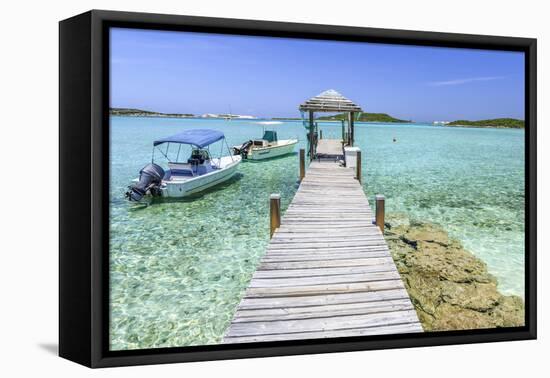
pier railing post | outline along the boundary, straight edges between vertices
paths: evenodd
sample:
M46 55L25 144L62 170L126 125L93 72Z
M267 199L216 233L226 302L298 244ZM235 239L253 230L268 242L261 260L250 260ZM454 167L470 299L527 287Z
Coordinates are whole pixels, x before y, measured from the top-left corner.
M270 238L272 237L276 229L280 227L281 215L280 202L280 198L281 198L280 194L271 194L270 197Z
M299 151L299 176L300 183L302 181L305 176L305 149L301 148Z
M375 196L376 204L376 217L375 222L376 224L380 229L382 233L384 232L385 212L385 199L384 195L377 195Z
M359 149L356 153L356 178L361 184L362 179L361 174L362 173L361 166L361 152Z

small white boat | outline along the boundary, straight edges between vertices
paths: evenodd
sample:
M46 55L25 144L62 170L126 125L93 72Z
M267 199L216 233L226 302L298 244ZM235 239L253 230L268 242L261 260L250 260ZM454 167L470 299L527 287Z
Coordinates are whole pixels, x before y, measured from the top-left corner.
M131 201L140 201L146 196L177 198L184 197L204 190L226 181L234 175L241 160L241 156L220 156L213 159L210 154L209 145L219 141L225 142L224 134L220 131L207 129L193 129L168 137L153 142L153 158L151 163L140 170L140 175L128 189L125 196ZM167 159L168 170L165 171L162 167L154 162L155 148ZM191 154L186 162L180 162L179 157L182 145L191 145ZM170 144L178 144L177 156L173 162L169 157L169 150ZM162 151L159 146L166 144L166 152ZM227 150L230 154L229 148L226 143Z
M250 140L244 143L240 146L234 146L233 151L235 155L240 155L243 159L254 160L261 160L285 155L294 152L295 145L298 143L298 139L278 140L276 131L265 131L262 139L256 140Z

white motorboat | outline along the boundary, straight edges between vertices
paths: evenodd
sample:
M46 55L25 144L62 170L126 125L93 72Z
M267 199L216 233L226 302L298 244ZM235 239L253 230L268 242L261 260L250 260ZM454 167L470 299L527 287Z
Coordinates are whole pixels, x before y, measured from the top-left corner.
M294 152L295 145L298 143L298 139L278 140L277 133L274 131L265 131L262 139L245 141L241 146L234 146L233 149L234 154L242 156L242 158L250 160L261 160L285 155Z
M241 156L228 155L212 159L209 148L211 144L222 141L230 154L224 135L221 131L208 129L192 129L169 137L154 141L152 162L141 169L139 178L134 180L134 184L128 187L126 197L131 201L141 201L145 196L168 197L175 198L184 197L204 190L226 181L234 175L241 160ZM154 162L155 150L159 151L166 158L168 167L166 171L159 165ZM191 154L185 163L179 161L182 145L191 145ZM178 145L176 158L172 161L169 150L171 144ZM165 152L158 147L166 145Z

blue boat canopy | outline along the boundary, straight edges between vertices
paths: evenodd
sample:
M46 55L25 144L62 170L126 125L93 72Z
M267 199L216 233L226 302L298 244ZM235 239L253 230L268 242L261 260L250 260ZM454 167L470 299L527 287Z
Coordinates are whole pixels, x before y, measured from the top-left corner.
M165 143L176 143L193 145L199 148L203 148L224 138L224 135L222 131L211 129L192 129L176 134L172 136L161 139L154 141L153 145L156 146Z

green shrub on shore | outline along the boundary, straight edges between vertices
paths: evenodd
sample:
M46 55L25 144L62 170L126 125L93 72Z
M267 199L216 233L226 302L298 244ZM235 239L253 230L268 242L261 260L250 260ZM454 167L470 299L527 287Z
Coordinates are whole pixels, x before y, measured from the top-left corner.
M403 120L395 118L385 113L360 113L356 120L356 121L361 122L378 122L399 123L409 123L412 121ZM318 120L347 120L348 114L346 113L335 114L337 115L319 117Z
M525 128L525 122L522 120L511 118L499 118L495 119L491 119L474 121L464 120L457 120L449 123L447 126L463 126L486 127L509 128Z

